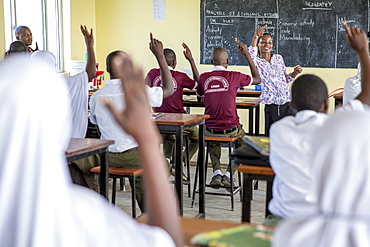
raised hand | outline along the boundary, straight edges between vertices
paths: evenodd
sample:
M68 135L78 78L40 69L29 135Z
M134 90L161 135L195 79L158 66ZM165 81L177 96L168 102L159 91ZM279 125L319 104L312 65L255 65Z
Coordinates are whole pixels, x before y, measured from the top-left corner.
M161 55L163 55L163 46L162 42L155 38L154 39L152 33L150 33L150 40L149 47L153 54L157 57Z
M80 28L85 40L86 46L91 47L93 47L94 43L93 30L91 29L89 34L89 32L86 26L80 25Z
M262 27L255 30L254 37L258 38L262 36L263 36L263 35L265 31L265 27L266 29L267 25L266 25L262 26Z
M235 41L238 45L238 52L242 54L250 53L248 51L247 45L243 43L236 38L235 37Z
M354 27L349 27L347 23L345 22L342 23L342 24L347 34L347 38L346 39L349 46L357 52L363 52L364 50L368 52L368 41L366 35L364 31L358 28Z
M191 51L189 47L184 43L182 43L182 45L184 49L183 53L185 57L187 60L191 60L193 59Z

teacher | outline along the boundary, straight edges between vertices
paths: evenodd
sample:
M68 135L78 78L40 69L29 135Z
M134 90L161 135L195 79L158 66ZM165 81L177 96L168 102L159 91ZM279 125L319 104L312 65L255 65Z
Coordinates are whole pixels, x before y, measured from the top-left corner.
M289 115L295 115L295 110L290 107L290 103L291 99L289 85L298 74L302 72L302 69L300 65L296 65L293 72L289 74L286 71L286 67L282 56L278 54L272 54L271 51L273 47L273 39L271 34L265 33L265 28L268 26L266 25L255 31L249 51L250 54L257 68L260 75L262 92L260 97L265 105L265 135L269 137L269 129L272 124L282 118Z

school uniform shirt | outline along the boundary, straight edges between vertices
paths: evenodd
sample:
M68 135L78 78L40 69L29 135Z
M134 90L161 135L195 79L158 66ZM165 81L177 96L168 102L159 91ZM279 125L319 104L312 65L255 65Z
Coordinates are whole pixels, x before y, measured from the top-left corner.
M262 91L260 97L262 100L261 104L273 104L282 105L286 103L291 101L291 97L290 93L289 84L294 80L291 75L286 72L286 67L282 56L278 54L271 54L271 63L257 56L258 47L250 47L248 49L252 59L256 66L258 70L261 80L261 87Z
M209 119L205 120L205 125L209 128L218 131L230 129L236 126L240 125L239 118L236 108L236 94L238 89L252 84L252 78L248 75L238 72L232 71L228 71L222 66L216 66L211 70L213 71L204 73L199 76L199 83L197 89L197 96L204 96L205 114L210 115Z
M274 234L273 247L294 247L298 246L313 247L319 247L334 246L338 247L359 246L370 246L370 213L369 209L370 201L370 159L369 151L370 127L370 116L369 112L349 111L342 111L334 113L323 126L318 130L313 139L313 184L312 194L317 198L313 213L307 216L290 219L279 224Z
M182 72L175 71L172 67L168 66L172 76L172 80L174 88L174 94L164 99L163 100L162 106L153 108L155 112L174 113L186 113L183 107L183 89L185 88L192 89L196 87L197 83L186 74ZM149 79L149 87L163 87L160 73L160 69L156 68L158 69L153 69L149 71L147 75L147 79Z
M343 90L343 104L345 104L351 100L355 99L359 94L362 90L361 85L361 67L359 62L358 67L358 68L356 76L350 77L346 79Z
M276 122L271 126L270 135L270 163L276 175L273 184L273 197L268 206L271 213L286 219L296 217L302 215L306 215L312 211L314 201L310 200L307 196L312 184L312 165L311 161L312 155L312 138L314 133L325 123L328 118L327 114L319 113L312 110L304 110L299 112L294 116L288 116Z
M68 91L70 95L71 99L70 103L71 105L72 132L72 138L85 138L87 129L88 121L88 77L87 73L84 71L73 76L68 76L62 77L67 85Z
M97 124L101 133L101 139L110 140L114 140L115 144L109 146L107 151L111 152L120 153L138 146L138 145L132 136L126 133L116 122L113 116L105 105L101 102L101 98L105 97L111 100L115 105L119 111L124 110L125 106L123 100L123 93L121 85L121 80L117 79L112 79L107 81L106 86L100 89L91 96L90 103L90 120L93 124ZM147 87L147 93L149 100L149 104L153 107L157 107L161 106L163 98L163 91L161 87Z
M370 110L370 106L366 104L363 104L360 100L356 99L355 99L348 102L342 106L337 108L334 114L338 113L336 112L349 111L358 111L369 112Z
M140 224L122 211L111 206L107 200L92 190L73 184L68 170L65 153L71 138L70 103L70 97L66 85L60 77L55 73L55 69L48 67L40 61L36 60L31 63L28 58L3 61L0 66L0 98L7 104L0 104L0 208L2 215L0 221L0 246L33 247L46 246L50 247L67 246L92 247L109 246L175 246L168 233L158 227Z

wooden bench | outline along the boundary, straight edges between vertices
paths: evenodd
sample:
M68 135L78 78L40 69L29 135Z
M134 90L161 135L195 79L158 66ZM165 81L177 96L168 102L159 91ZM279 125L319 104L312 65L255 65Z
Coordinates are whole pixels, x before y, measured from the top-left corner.
M113 178L112 195L112 203L115 204L116 194L116 179L119 178L123 178L127 177L130 181L132 192L131 191L132 197L132 217L136 219L136 197L135 192L136 194L135 187L135 178L143 173L143 169L141 168L122 168L108 166L108 176L112 178ZM92 168L90 171L94 173L100 173L100 166L99 166Z
M250 222L251 210L252 186L252 179L263 180L267 180L266 195L266 200L265 217L270 213L268 209L268 204L272 197L272 183L275 175L271 167L258 166L254 165L239 165L237 169L239 172L243 173L243 193L242 216L242 222Z

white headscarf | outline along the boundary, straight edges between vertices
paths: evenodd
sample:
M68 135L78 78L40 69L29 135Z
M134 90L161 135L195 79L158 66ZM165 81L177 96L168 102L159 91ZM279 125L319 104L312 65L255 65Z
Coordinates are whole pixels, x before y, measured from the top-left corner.
M333 115L316 135L313 150L315 155L313 160L314 172L314 187L311 194L317 197L316 212L311 216L303 218L288 220L279 225L275 233L273 246L309 246L322 247L331 246L341 247L356 246L370 246L370 147L369 143L370 137L370 117L368 113L352 111L344 111Z
M134 221L128 216L110 206L106 200L91 190L72 184L70 178L65 157L65 151L70 141L71 125L69 119L69 96L65 85L52 69L47 67L39 61L32 61L28 59L11 59L0 64L0 193L0 245L17 247L60 246L160 246L164 243L171 247L174 243L167 233L162 229L139 224Z

